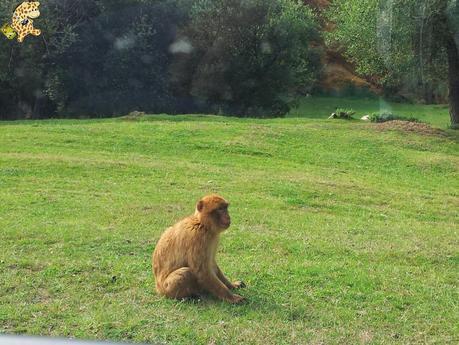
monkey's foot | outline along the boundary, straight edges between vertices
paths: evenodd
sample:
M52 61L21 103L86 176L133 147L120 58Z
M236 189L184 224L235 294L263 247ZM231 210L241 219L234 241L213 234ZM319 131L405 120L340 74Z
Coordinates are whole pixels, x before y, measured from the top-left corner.
M245 300L245 298L239 295L235 294L231 297L233 298L228 302L235 304L238 304L244 302Z
M232 283L232 288L235 289L245 288L246 286L246 284L242 281L236 281Z

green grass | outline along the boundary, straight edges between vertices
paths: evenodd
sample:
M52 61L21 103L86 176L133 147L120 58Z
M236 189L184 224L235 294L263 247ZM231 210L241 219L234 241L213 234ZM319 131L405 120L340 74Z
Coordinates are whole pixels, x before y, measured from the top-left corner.
M377 98L357 98L345 97L341 98L325 97L314 97L305 98L301 101L298 108L292 109L288 116L293 117L319 118L326 119L338 108L353 109L356 113L353 118L359 119L364 115L382 111L390 111L397 115L403 116L408 118L413 117L439 128L448 128L450 124L449 110L448 105L425 105L401 103L390 102Z
M356 343L393 344L457 344L459 329L459 236L458 232L459 148L457 132L449 131L445 137L377 130L373 124L349 121L294 118L270 120L239 119L208 116L147 116L131 122L124 119L71 121L67 120L0 123L0 333L11 333L182 344L352 344ZM223 236L219 253L220 266L231 279L243 279L249 287L240 292L249 302L238 307L210 299L191 302L167 300L155 295L149 258L163 229L193 211L196 199L209 192L219 192L231 202L233 225Z

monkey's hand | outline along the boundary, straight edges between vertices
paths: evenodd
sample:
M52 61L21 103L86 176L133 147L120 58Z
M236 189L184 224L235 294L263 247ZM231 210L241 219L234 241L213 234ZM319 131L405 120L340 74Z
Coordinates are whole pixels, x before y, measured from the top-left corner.
M239 295L235 294L233 294L232 298L229 302L234 304L238 304L244 302L245 300L245 298Z
M245 288L246 286L246 284L242 281L235 281L231 284L231 286L232 284L231 289L236 289Z

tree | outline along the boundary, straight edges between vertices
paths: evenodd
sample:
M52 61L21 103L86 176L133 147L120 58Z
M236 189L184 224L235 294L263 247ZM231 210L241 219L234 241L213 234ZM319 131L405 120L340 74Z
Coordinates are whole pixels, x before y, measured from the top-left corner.
M43 31L40 37L28 37L22 45L0 36L0 119L31 118L58 116L107 116L126 113L133 110L140 110L152 112L173 111L175 105L168 89L168 69L170 62L169 46L173 42L181 11L177 6L177 0L79 0L49 0L41 4L41 15L36 21L36 27ZM18 1L7 0L0 2L0 25L9 20Z
M167 88L169 57L168 47L173 41L178 14L173 5L168 2L128 0L106 1L91 2L82 7L80 16L75 16L75 10L68 16L74 20L70 21L60 20L66 29L51 42L52 54L49 58L47 93L57 105L59 112L72 115L101 116L123 114L133 110L139 110L151 112L163 112L173 110L173 102ZM56 5L61 7L69 0L64 0Z
M7 39L0 33L0 119L13 119L19 117L39 117L41 113L53 111L53 106L47 99L43 92L44 68L44 62L42 57L46 52L43 37L35 37L26 41L22 44L18 44L15 40L11 41ZM0 25L11 22L12 13L19 2L11 0L0 1ZM47 30L46 24L40 22L40 29Z
M443 20L442 25L442 29L445 33L445 40L448 59L448 69L449 91L450 110L451 122L453 128L459 129L459 1L455 0L451 0L449 6L445 8L448 18L448 20ZM440 19L446 19L440 16Z
M318 34L315 19L310 9L295 1L287 0L193 0L190 11L190 22L179 31L177 42L177 49L171 71L174 93L183 99L193 100L200 111L217 112L236 115L277 116L285 114L289 109L289 105L298 93L308 91L312 86L319 70L320 58L318 51L313 44Z
M452 127L459 127L459 2L455 0L346 0L342 1L334 1L327 15L335 23L335 29L327 35L328 44L334 44L343 50L344 55L356 65L358 73L370 78L389 92L397 92L409 90L419 90L416 95L429 103L436 94L441 93L442 85L448 86L451 121Z

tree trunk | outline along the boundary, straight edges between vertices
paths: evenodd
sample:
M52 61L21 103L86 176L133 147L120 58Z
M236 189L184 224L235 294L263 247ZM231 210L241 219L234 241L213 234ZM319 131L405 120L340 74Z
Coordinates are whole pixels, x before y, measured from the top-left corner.
M448 70L449 92L449 100L450 110L451 126L455 129L459 129L459 55L458 48L454 38L452 34L447 40L446 44L448 59Z

